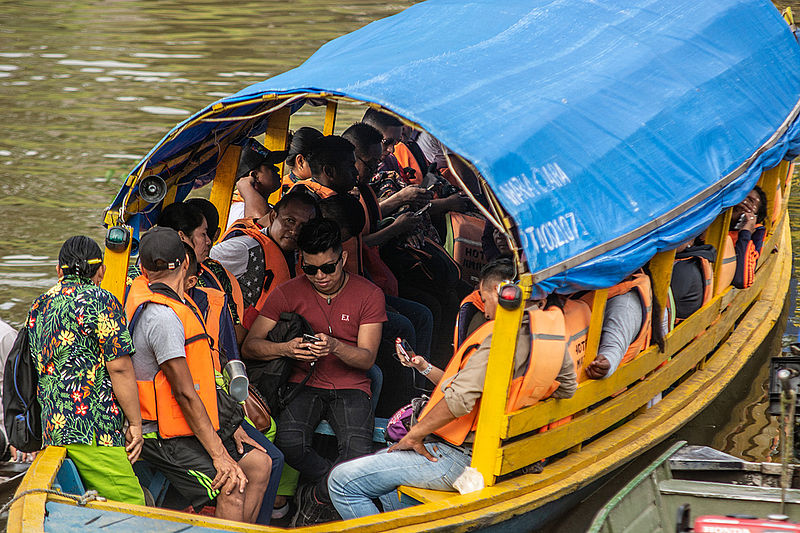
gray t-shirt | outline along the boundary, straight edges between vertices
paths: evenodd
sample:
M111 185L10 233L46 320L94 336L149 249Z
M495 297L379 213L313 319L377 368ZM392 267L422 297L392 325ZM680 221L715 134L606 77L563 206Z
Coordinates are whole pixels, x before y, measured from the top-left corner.
M600 342L598 349L598 354L604 355L611 365L606 377L610 376L616 371L631 343L635 340L639 333L643 322L643 310L641 300L636 290L632 290L624 294L613 297L607 300Z
M133 336L133 343L136 351L132 357L135 376L137 381L152 381L160 368L160 364L178 357L185 357L184 342L185 338L183 325L179 318L173 310L165 305L150 303L141 312L134 327ZM156 422L144 423L142 432L146 434L157 430Z

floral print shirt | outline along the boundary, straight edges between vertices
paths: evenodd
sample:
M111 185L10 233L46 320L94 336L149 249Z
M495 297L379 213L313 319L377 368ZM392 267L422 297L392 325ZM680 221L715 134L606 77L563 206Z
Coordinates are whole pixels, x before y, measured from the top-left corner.
M131 355L134 351L122 306L111 293L92 284L90 280L76 276L65 276L53 287L33 302L28 320L31 350L39 373L38 398L42 409L43 445L96 444L104 446L124 446L123 414L117 403L105 363L119 357Z

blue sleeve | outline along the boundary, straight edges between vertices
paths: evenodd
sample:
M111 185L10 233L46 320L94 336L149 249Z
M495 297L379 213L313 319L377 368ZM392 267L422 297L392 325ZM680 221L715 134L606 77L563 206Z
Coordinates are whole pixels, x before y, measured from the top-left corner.
M228 295L225 296L226 303L220 316L219 339L220 347L228 360L240 360L240 354L232 318L228 306Z

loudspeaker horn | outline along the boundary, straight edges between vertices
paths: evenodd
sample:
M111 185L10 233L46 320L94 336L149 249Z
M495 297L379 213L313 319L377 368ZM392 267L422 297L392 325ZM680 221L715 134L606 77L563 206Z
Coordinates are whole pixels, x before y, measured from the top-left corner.
M166 196L167 190L167 186L164 180L158 175L151 175L141 180L139 184L139 196L148 203L153 204L160 202Z

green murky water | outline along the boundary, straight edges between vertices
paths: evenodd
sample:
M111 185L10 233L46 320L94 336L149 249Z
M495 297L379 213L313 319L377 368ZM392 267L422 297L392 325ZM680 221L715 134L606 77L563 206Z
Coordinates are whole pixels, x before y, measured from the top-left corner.
M110 202L128 171L173 125L216 99L233 93L250 84L295 67L327 41L413 4L411 0L383 2L360 0L343 2L302 0L247 2L143 0L108 2L77 1L57 3L40 1L4 2L0 34L0 122L4 130L0 138L0 318L19 327L31 301L55 282L55 264L60 244L69 236L82 233L101 240L101 212ZM321 127L322 117L304 110L293 122L293 127L307 124Z

